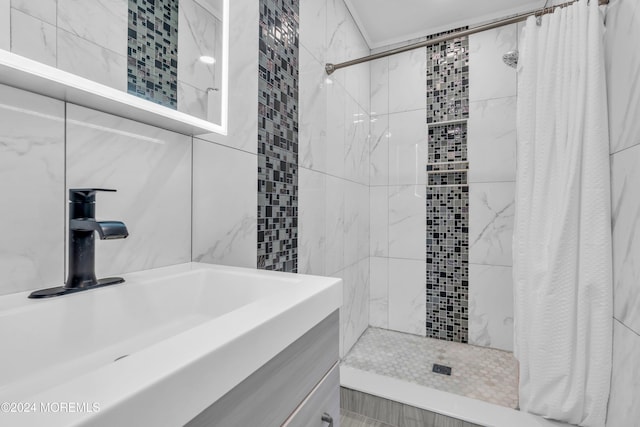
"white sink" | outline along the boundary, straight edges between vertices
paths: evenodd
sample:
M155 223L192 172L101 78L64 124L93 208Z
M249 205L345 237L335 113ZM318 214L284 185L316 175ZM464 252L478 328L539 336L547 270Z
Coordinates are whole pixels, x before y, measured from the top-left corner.
M127 283L49 299L27 300L28 293L14 294L0 298L0 401L14 403L10 409L23 413L0 412L0 425L25 426L37 425L58 426L76 425L117 426L136 425L175 426L184 424L231 389L341 305L342 295L340 279L253 270L196 263L180 265L124 275Z

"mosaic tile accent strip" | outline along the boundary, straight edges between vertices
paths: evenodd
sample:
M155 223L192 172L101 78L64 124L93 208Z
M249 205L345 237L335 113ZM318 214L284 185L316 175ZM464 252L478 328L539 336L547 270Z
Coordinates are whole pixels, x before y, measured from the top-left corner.
M462 38L427 47L427 98L428 152L427 160L428 184L426 191L426 260L426 333L427 337L463 343L468 343L468 291L469 269L468 263L469 243L468 231L469 221L469 201L467 172L469 165L467 159L467 120L469 113L469 63L468 38Z
M469 110L469 47L468 38L466 37L427 47L427 123L433 123L468 118ZM439 33L431 37L441 36L448 33ZM459 31L454 30L449 33Z
M518 374L517 361L510 352L438 340L376 328L368 328L349 353L343 358L342 364L350 367L465 396L516 409L518 403ZM452 368L451 376L432 373L432 367L435 362Z
M178 1L172 0L129 0L128 21L128 85L127 89L129 93L177 110L178 23Z
M270 270L297 272L298 171L298 116L299 0L260 0L259 69L258 184L258 268Z
M467 158L467 121L458 123L439 125L430 125L428 131L428 159L429 163L459 162L466 162Z
M464 343L468 342L468 292L469 270L468 264L469 244L468 232L469 216L469 195L467 187L455 186L453 187L428 187L426 197L427 221L426 285L426 333L429 337Z

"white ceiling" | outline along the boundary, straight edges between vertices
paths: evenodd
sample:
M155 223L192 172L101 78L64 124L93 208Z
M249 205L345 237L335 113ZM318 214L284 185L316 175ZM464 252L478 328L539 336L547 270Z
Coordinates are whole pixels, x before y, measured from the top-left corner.
M468 25L472 26L519 13L541 8L544 4L544 0L344 0L371 49L380 47Z

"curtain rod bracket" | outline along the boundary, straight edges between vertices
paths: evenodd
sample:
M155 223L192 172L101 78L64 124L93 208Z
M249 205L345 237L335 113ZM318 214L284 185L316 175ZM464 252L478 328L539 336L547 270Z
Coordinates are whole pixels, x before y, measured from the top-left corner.
M335 68L334 64L331 63L327 63L325 66L325 71L327 75L331 75L335 70Z

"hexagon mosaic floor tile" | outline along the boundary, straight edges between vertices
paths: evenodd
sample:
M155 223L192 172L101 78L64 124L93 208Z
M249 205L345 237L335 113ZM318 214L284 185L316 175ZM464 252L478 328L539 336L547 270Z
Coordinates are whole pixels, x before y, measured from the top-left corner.
M350 367L379 374L508 407L516 408L518 404L518 364L512 353L493 349L422 337L376 328L368 328L341 363ZM431 372L434 364L444 365L453 368L450 376Z

